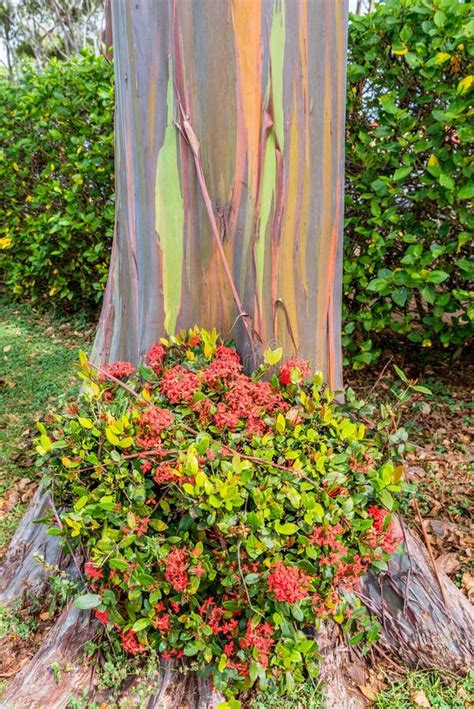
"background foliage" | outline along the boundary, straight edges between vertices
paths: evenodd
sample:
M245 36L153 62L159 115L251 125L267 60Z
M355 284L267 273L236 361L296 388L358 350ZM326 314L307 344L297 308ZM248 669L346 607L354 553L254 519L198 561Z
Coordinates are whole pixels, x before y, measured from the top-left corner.
M357 369L378 359L382 338L388 334L423 347L460 347L472 336L473 298L468 289L474 270L468 254L474 225L473 110L474 5L450 0L384 0L370 14L350 17L349 43L346 173L346 205L343 340L347 357ZM3 217L0 226L0 267L3 279L15 293L74 308L97 308L105 281L113 222L113 69L104 59L85 55L78 60L51 63L41 76L29 71L18 84L0 81L0 174L4 188L0 201Z
M356 367L369 363L379 355L375 342L379 334L387 330L425 347L460 345L472 334L472 303L468 291L468 281L473 275L472 261L467 260L474 224L473 105L474 5L450 0L384 0L372 14L351 18L349 48L346 168L346 211L344 283L345 305L344 344Z
M113 69L104 58L86 55L68 62L52 61L42 75L27 69L18 85L4 79L0 81L0 179L2 186L0 197L0 266L2 277L15 294L62 304L75 309L91 307L100 301L107 274L110 241L112 236L114 215L113 188Z

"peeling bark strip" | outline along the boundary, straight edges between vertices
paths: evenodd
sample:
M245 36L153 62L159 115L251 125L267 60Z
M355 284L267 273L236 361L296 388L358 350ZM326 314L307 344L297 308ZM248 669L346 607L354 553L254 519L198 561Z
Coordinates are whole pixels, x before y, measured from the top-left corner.
M197 324L220 331L235 339L244 362L251 363L251 348L245 326L235 304L213 234L191 150L175 124L184 119L178 107L181 103L199 142L203 174L231 273L243 306L263 347L281 345L287 358L296 355L309 359L314 368L324 370L333 389L342 387L340 342L342 187L347 0L139 0L115 0L111 2L117 98L116 123L117 224L110 275L95 347L96 362L126 358L136 363L158 336Z

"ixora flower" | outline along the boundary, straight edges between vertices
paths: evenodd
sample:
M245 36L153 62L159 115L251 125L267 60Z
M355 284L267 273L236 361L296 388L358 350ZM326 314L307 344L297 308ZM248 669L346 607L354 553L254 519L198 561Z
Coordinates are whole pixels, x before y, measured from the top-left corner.
M103 369L99 376L100 381L104 382L108 380L109 375L121 380L131 376L135 371L135 367L131 363L124 361L116 361L106 365Z
M303 380L311 374L311 370L308 362L307 361L295 358L287 361L280 369L279 378L280 384L284 386L292 383L292 373L294 370L298 381L299 380Z
M336 618L346 633L374 639L374 623L356 606L352 592L366 569L384 569L399 541L386 502L395 510L400 483L377 431L366 432L310 374L308 362L292 358L278 369L268 364L247 375L235 349L219 341L217 334L195 328L152 346L138 370L127 363L112 363L98 372L81 357L81 378L90 384L73 404L41 425L37 451L61 516L61 527L54 530L68 545L81 545L88 557L83 569L87 588L78 607L94 607L93 616L138 664L150 651L159 653L161 661L192 657L193 668L211 673L217 689L229 696L250 688L259 676L277 684L289 673L296 682L317 672L318 646L310 630L325 618Z
M311 581L310 577L302 570L297 567L287 567L280 560L273 568L268 577L268 585L277 600L292 603L299 601L307 597Z

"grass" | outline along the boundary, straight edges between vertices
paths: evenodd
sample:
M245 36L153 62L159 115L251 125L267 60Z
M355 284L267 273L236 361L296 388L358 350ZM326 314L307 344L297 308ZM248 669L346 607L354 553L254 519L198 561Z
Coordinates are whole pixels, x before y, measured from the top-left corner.
M0 351L1 365L0 394L0 409L2 416L0 427L0 499L0 551L11 537L24 511L26 504L34 489L34 485L29 485L29 480L36 480L37 473L34 463L34 449L31 438L35 435L35 424L60 398L70 395L76 385L73 380L73 363L77 358L79 350L91 343L92 327L81 317L68 319L50 314L41 314L28 305L19 305L0 300Z
M277 688L273 688L258 694L251 704L249 709L325 709L326 705L324 698L324 687L314 682L308 681L303 684L296 685L290 696L283 696L278 692Z
M380 693L374 703L374 709L414 709L421 706L443 709L467 709L472 706L471 700L474 694L474 672L463 679L447 683L441 675L435 672L410 672L398 681L392 683L389 689Z

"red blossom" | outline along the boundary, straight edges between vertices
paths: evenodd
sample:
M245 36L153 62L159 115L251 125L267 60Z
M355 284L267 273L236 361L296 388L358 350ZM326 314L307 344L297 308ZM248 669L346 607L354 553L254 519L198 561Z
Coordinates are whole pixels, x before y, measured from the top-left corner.
M97 620L101 623L105 625L107 625L109 621L108 615L106 611L100 611L96 609L95 608L94 613L94 614Z
M260 624L254 627L249 619L247 626L246 637L241 639L240 644L242 648L256 649L258 654L257 657L258 662L265 668L268 666L270 649L274 642L272 635L274 631L274 628L271 624L267 623Z
M146 651L146 646L141 643L137 640L136 635L134 631L130 629L126 632L121 632L121 644L124 650L129 653L133 655Z
M118 379L124 379L130 376L135 372L135 368L130 362L122 361L116 361L108 364L103 367L99 375L99 381L103 382L109 379L107 375L110 375Z
M221 402L217 405L217 409L216 413L214 417L214 421L217 427L221 430L227 428L230 430L235 430L239 422L239 416L234 412L230 410L226 404Z
M87 576L92 579L98 579L103 578L103 573L101 569L97 568L93 562L90 560L84 564L84 571Z
M371 549L375 549L380 546L384 552L391 554L395 552L401 541L401 537L396 533L393 521L384 529L388 512L382 508L374 506L368 507L368 512L373 521L373 527L366 532L365 537L365 541Z
M180 365L176 365L165 372L160 385L160 390L167 398L170 402L175 404L182 403L191 403L195 393L199 386L199 379L196 373L191 371Z
M135 531L138 537L139 537L146 533L148 529L149 521L150 521L148 517L144 518L137 518L136 522Z
M170 411L155 406L149 408L140 415L139 425L143 430L143 434L136 438L137 445L145 449L161 446L160 433L174 423L174 417Z
M205 384L214 388L220 383L228 386L233 380L239 376L243 368L238 355L235 350L221 345L217 348L216 355L214 359L203 373L202 378Z
M157 343L152 346L147 353L145 357L145 360L150 367L157 373L161 372L163 362L166 356L166 348L161 344Z
M188 572L187 574L188 564L187 557L188 555L186 550L181 548L174 548L168 555L165 560L165 577L166 579L176 591L181 592L187 588L189 581Z
M177 477L174 470L170 464L164 462L159 464L155 470L154 479L157 484L164 484L177 481Z
M203 398L205 399L200 399L193 404L192 407L193 411L199 416L199 420L202 424L207 425L210 421L211 417L212 403L209 398Z
M293 603L307 597L310 584L310 577L302 570L297 567L286 567L281 560L273 568L268 577L268 586L273 592L277 600Z
M311 374L311 369L308 362L301 359L296 358L289 360L280 368L279 377L280 384L283 386L291 384L291 374L293 369L299 370L298 371L302 380L303 380Z
M169 614L165 614L161 616L154 619L154 627L160 631L164 635L168 634L170 630L170 622L171 620Z
M199 578L206 573L205 569L199 562L197 565L192 568L191 572L196 576Z

